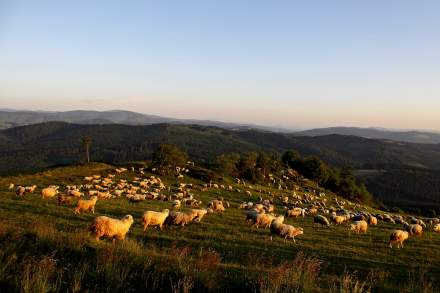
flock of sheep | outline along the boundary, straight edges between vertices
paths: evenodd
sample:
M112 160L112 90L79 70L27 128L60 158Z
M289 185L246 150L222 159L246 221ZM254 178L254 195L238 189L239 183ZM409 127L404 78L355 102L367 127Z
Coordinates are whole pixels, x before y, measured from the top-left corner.
M261 189L257 190L240 179L236 179L238 187L243 186L243 190L229 186L210 183L199 185L180 183L174 186L165 186L161 179L155 176L145 177L143 168L136 169L132 166L131 171L137 173L132 181L115 177L129 170L125 168L118 168L113 171L117 174L110 174L106 176L96 175L85 177L83 185L67 186L64 193L60 195L59 186L52 185L41 189L42 199L56 198L59 205L66 204L72 204L73 198L78 198L73 210L75 214L87 212L95 213L95 207L98 200L102 200L123 197L132 202L138 202L148 200L158 200L170 202L170 209L165 209L161 211L144 211L141 220L144 231L149 227L158 227L161 231L165 225L185 226L192 222L200 222L207 213L222 212L231 205L222 198L212 199L205 208L201 208L202 201L196 199L191 191L196 190L202 192L212 189L243 193L251 199L254 192L261 194L257 203L250 202L242 202L238 208L245 210L245 220L255 228L269 228L271 241L274 235L278 235L286 240L291 238L295 243L295 237L303 234L305 229L283 223L286 218L313 216L313 223L327 227L349 223L348 229L357 233L367 233L369 225L378 225L378 220L389 223L400 224L404 228L394 230L390 235L389 246L403 247L403 243L411 236L421 236L428 223L434 232L440 233L440 220L436 218L424 219L399 215L393 215L368 212L359 205L348 201L330 200L325 194L310 190L302 195L297 194L299 187L295 187L293 191L288 191L286 183L290 178L284 175L278 179L278 189L282 191L282 195L276 195L269 191ZM105 216L97 216L91 225L90 230L98 241L103 236L116 240L123 240L134 222L132 215L127 215L120 219L116 219ZM37 186L16 186L11 183L9 189L14 190L18 196L36 192ZM183 173L189 169L178 168L175 173L179 180L184 178ZM275 209L276 205L284 207L281 215L275 215ZM183 205L190 207L190 211L179 211ZM277 181L270 175L271 186ZM85 195L89 195L89 199L83 199Z

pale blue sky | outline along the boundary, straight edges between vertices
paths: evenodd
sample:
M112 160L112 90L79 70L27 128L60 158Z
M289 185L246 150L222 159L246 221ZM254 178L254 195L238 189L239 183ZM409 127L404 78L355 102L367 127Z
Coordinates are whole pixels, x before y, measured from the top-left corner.
M355 1L238 1L177 1L86 1L0 0L0 108L53 110L88 109L124 109L167 116L253 123L300 128L342 125L349 126L380 126L394 128L411 128L440 129L440 1Z

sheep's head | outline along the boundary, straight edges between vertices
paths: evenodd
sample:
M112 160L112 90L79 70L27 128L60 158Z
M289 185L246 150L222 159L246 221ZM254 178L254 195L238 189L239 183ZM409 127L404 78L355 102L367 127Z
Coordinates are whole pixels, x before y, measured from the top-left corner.
M304 233L303 228L296 228L294 235L295 234L294 236L301 235L305 234Z
M165 209L161 212L167 215L169 215L169 209Z
M133 215L127 215L123 217L122 221L131 224L129 225L133 224L134 220L132 216Z
M92 200L96 202L98 199L98 197L96 196L92 196L91 199Z

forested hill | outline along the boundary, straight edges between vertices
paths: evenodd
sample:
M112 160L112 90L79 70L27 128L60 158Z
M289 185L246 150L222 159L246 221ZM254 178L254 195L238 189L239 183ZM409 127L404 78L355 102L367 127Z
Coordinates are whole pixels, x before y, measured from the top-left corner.
M187 152L194 161L210 161L220 154L233 152L260 151L279 153L289 149L295 149L303 155L315 155L335 166L349 166L353 168L384 169L407 167L415 167L425 169L440 169L440 144L415 144L362 138L353 136L331 135L315 137L299 136L255 130L230 130L214 127L191 125L160 124L140 126L133 126L113 124L101 125L83 125L58 122L43 123L13 128L0 131L0 172L4 173L8 172L23 171L47 167L53 165L78 163L83 159L82 138L88 136L92 141L92 156L94 160L115 163L148 159L155 148L162 143L175 144Z
M115 163L150 159L153 151L162 143L173 144L187 152L192 160L202 163L213 162L217 155L234 152L239 153L258 151L280 154L289 149L297 150L302 156L315 155L330 164L339 167L349 166L354 169L368 169L367 176L360 177L377 198L388 204L410 207L419 206L425 210L435 206L440 212L440 144L416 144L362 138L354 136L332 135L313 137L254 130L229 130L216 127L192 125L161 124L138 126L120 125L116 124L98 125L71 124L62 122L49 122L0 130L0 174L18 173L39 170L51 166L76 164L84 161L85 157L82 142L83 137L91 137L91 160Z

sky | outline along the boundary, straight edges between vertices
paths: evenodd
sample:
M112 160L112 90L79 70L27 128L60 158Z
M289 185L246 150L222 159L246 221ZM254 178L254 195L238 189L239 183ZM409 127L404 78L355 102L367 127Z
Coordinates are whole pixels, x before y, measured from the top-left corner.
M80 0L70 1L0 0L0 108L36 110L68 110L79 109L102 110L121 109L178 118L209 119L229 122L250 123L299 129L332 126L350 126L440 130L440 1L373 0L271 1L210 0L142 1Z

